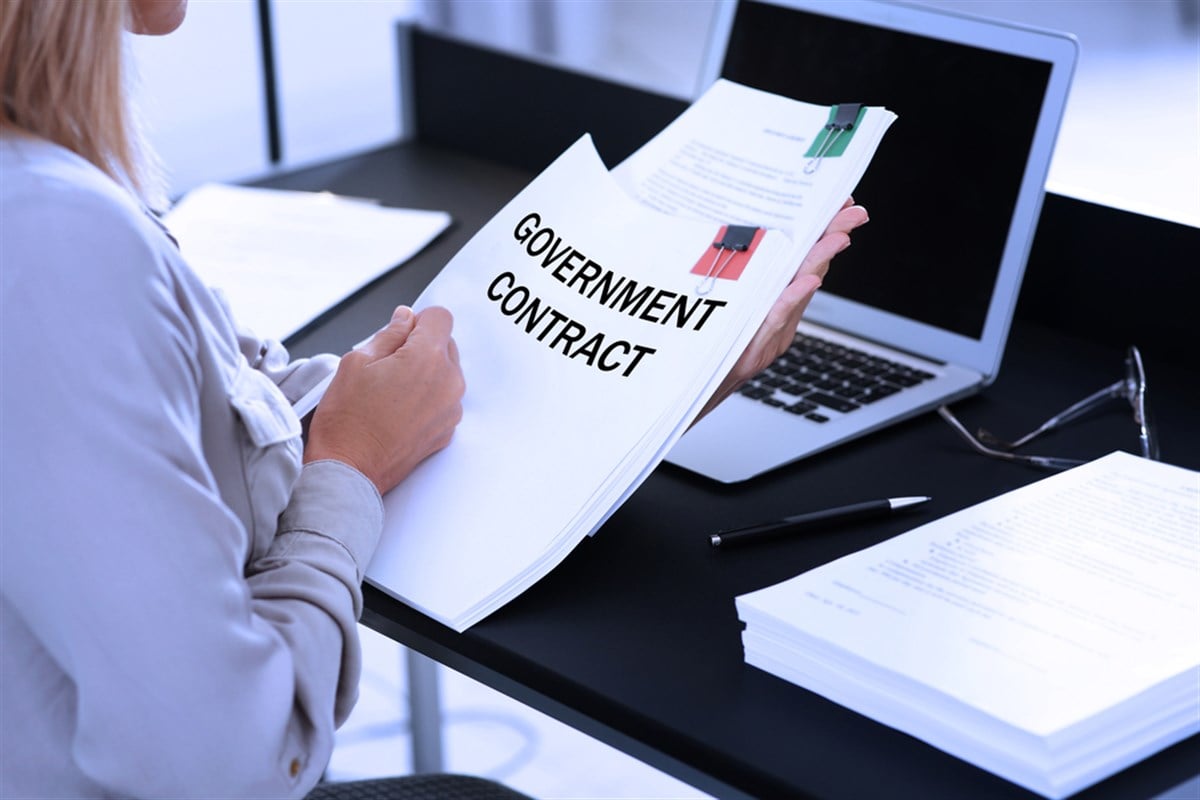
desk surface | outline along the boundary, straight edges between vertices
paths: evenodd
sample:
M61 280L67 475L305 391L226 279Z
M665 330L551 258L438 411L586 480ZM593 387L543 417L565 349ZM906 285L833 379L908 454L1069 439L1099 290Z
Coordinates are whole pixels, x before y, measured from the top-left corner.
M928 414L739 486L721 486L664 464L592 539L584 542L552 573L515 601L460 636L368 586L366 625L719 797L814 797L1031 798L1027 791L743 663L734 598L1045 475L1027 468L988 459L970 452L936 415ZM411 302L455 250L531 177L527 173L412 143L264 181L280 188L318 189L377 198L390 205L449 210L456 224L425 252L338 307L288 343L295 355L344 350L379 326L397 303ZM1018 320L998 382L981 395L956 406L967 425L987 424L1001 431L1024 429L1122 374L1122 351ZM712 551L705 538L712 529L871 497L930 494L935 500L919 515L886 519L794 540L725 552ZM1162 432L1164 460L1200 469L1200 421L1195 413L1196 372L1145 353L1152 406ZM1195 736L1079 794L1083 798L1149 798L1200 773L1200 736ZM1117 406L1047 437L1044 453L1092 457L1117 448L1135 450L1134 428L1128 411Z

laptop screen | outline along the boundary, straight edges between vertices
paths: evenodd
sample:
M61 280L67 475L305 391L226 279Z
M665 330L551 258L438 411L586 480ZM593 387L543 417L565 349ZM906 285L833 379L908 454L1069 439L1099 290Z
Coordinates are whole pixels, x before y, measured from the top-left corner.
M741 0L718 21L714 55L721 77L805 101L823 104L854 102L885 106L899 115L854 195L871 212L871 222L838 259L821 292L847 301L834 317L861 316L874 321L877 339L890 341L901 320L919 329L945 331L970 343L992 338L987 347L1002 349L1040 205L1046 171L1074 60L1074 47L1051 41L1043 57L1040 33L999 25L992 27L968 19L908 6L857 2L820 3L809 0ZM1066 61L1066 80L1051 92L1056 61ZM990 314L998 314L1002 330L988 329Z

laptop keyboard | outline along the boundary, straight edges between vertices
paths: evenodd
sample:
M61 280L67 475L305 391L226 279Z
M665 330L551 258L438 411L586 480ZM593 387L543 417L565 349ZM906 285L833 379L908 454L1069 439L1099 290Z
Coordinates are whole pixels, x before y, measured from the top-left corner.
M933 378L933 374L807 334L797 333L792 344L787 351L740 389L742 395L817 422L830 421L829 411L847 413Z

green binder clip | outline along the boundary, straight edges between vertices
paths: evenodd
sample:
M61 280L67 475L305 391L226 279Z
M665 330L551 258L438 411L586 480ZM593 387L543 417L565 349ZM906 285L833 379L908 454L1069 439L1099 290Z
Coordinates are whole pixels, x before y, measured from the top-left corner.
M814 174L824 158L839 156L843 154L853 135L853 131L866 110L861 103L837 104L831 107L829 121L818 135L806 155L810 159L804 168L805 174Z

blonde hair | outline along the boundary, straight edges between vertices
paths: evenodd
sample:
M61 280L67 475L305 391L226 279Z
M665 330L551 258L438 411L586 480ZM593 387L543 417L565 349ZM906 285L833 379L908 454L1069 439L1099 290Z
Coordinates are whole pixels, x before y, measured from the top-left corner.
M143 198L155 192L150 159L141 142L127 93L126 76L125 32L131 11L125 0L0 0L0 81L3 128L15 128L54 142L76 153Z

